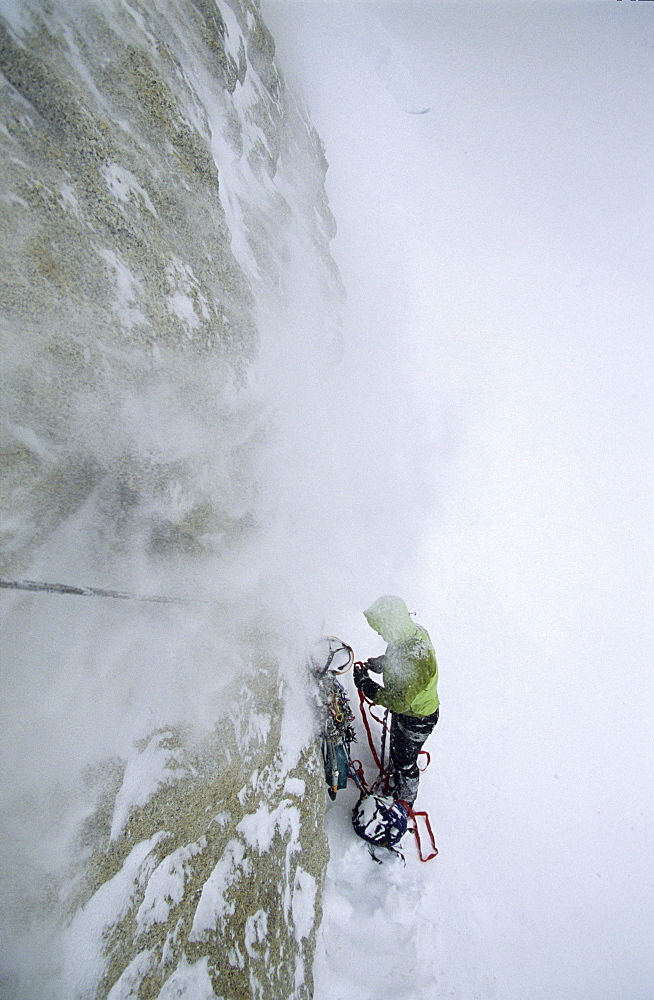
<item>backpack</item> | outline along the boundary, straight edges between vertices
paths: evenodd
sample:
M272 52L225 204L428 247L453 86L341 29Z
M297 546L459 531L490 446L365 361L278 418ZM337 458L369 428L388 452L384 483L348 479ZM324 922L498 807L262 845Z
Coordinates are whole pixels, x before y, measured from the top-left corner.
M398 854L394 846L398 843L407 831L409 814L405 806L391 797L375 794L366 795L362 794L352 812L352 821L355 832L372 847L384 847ZM378 859L371 848L372 858Z

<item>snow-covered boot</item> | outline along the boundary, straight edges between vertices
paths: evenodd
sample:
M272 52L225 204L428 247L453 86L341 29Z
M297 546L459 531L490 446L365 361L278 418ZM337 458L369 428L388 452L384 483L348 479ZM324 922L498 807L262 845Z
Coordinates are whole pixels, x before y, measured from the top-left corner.
M418 794L419 782L419 776L414 777L410 777L399 771L394 772L398 779L397 782L391 793L394 799L404 802L412 807Z

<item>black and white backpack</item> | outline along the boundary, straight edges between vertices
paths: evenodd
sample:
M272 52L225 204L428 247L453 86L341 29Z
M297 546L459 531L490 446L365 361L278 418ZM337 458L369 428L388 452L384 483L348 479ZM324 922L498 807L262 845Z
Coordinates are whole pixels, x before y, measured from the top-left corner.
M399 854L395 847L407 831L409 815L405 806L391 797L377 794L364 795L362 794L352 812L352 820L355 833L370 845L372 857L376 860L380 860L375 854L373 848L382 847Z

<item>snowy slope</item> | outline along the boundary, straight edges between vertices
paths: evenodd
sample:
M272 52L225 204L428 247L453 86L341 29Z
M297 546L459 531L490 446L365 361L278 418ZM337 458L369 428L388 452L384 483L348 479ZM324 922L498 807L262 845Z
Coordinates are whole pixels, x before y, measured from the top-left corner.
M262 4L288 75L308 103L330 159L327 189L339 228L333 249L349 294L343 321L349 365L365 367L367 384L359 415L369 440L359 459L377 493L366 538L377 558L370 597L400 592L432 635L440 665L441 719L430 741L433 761L418 802L431 810L441 855L425 867L409 860L405 881L371 863L348 836L349 808L336 802L327 813L332 846L316 1000L383 996L521 999L650 1000L654 980L652 682L652 389L651 182L651 4L268 3ZM430 113L410 114L389 85L399 65L411 75ZM380 652L359 611L344 634L360 659ZM414 488L394 509L394 490L405 477Z

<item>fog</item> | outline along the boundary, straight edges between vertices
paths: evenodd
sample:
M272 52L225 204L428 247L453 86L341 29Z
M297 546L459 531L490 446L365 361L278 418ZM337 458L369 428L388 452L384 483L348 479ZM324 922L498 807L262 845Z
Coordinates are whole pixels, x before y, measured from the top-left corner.
M307 103L327 150L329 199L339 227L333 250L346 288L341 441L346 469L354 459L353 491L333 543L349 547L361 605L327 619L364 657L379 651L360 614L365 596L400 591L433 637L441 668L442 719L430 742L435 764L424 777L420 803L431 810L442 855L422 878L415 908L431 931L423 961L431 964L431 989L406 976L405 996L426 996L640 998L650 997L654 958L652 947L652 480L652 161L654 18L645 4L290 3L263 2L284 72ZM347 952L319 982L318 1000L338 1000L353 959Z

